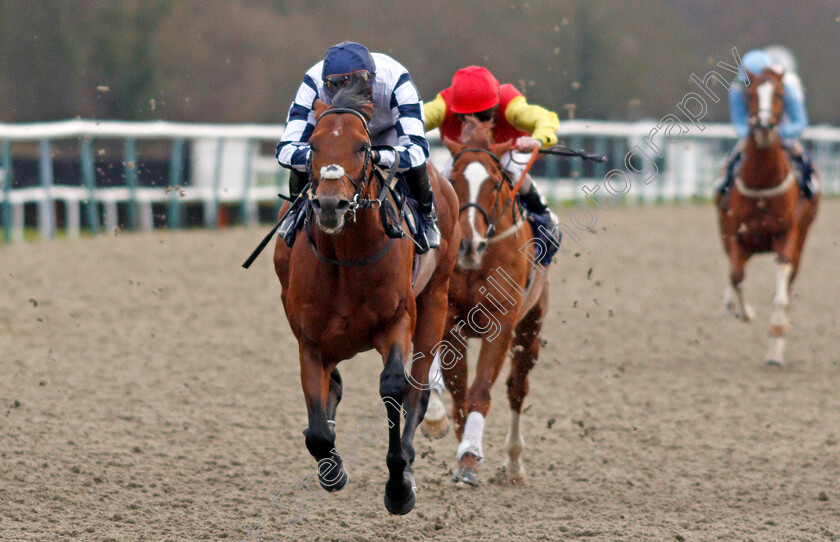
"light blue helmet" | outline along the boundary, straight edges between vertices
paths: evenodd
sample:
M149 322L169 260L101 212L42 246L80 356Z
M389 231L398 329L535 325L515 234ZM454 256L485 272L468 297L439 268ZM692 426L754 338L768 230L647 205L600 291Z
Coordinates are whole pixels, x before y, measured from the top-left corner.
M742 76L744 75L744 71L757 75L772 65L772 61L769 55L765 51L758 49L747 52L742 58L740 67Z

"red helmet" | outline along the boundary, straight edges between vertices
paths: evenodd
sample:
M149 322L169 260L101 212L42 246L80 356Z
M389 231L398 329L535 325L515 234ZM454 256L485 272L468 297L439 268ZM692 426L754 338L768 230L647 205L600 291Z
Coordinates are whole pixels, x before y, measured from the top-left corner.
M452 78L450 110L458 114L469 114L487 110L500 103L499 90L499 83L487 68L476 66L469 66L457 71Z

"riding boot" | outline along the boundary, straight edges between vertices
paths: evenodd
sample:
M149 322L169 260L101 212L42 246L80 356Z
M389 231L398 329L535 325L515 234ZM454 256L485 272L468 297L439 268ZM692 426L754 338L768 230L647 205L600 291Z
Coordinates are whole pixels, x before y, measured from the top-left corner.
M290 169L289 186L290 196L291 200L295 200L308 182L308 173L304 171L299 171L295 169Z
M281 218L281 223L278 229L278 234L290 248L294 245L300 214L303 209L302 200L298 200L299 195L308 182L308 174L294 169L290 169L289 186L291 202L285 215Z
M425 163L424 165L404 171L404 176L412 195L418 202L419 210L425 223L425 231L416 240L420 246L416 249L418 254L422 254L433 248L440 248L441 234L437 222L436 207Z
M813 176L814 170L810 159L804 151L800 154L790 152L793 159L801 174L796 177L801 191L806 198L811 200L819 190L819 188Z
M742 151L736 151L730 154L725 165L725 171L724 178L720 181L718 183L716 190L718 194L723 195L730 191L734 181L736 167L740 161L742 155Z
M545 201L540 193L536 183L532 181L527 192L519 192L518 197L523 206L529 213L538 217L539 221L548 232L556 246L559 246L561 242L561 233L558 227L560 221L548 207Z

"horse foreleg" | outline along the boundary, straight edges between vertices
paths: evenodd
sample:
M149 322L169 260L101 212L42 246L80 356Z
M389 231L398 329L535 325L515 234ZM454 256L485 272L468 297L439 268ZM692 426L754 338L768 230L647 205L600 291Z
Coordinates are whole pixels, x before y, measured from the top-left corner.
M325 365L321 356L312 345L301 344L300 351L301 382L307 406L309 424L304 430L306 446L310 453L318 462L318 476L320 485L327 491L337 491L343 488L349 479L341 460L334 446L335 440L334 421L329 420L327 411L328 397L330 385L328 375L336 368L334 363Z
M450 341L456 352L456 360L450 364L443 363L442 369L446 386L452 397L452 418L454 426L456 439L460 441L462 437L467 414L466 400L468 388L468 366L466 341L463 334L463 320L459 320L456 325L455 318L450 318L447 323L446 330L452 330L450 334L458 335Z
M745 302L743 291L741 286L745 276L745 267L747 259L750 257L750 253L745 250L741 246L733 236L727 238L728 251L730 263L730 292L724 294L724 299L726 304L727 298L731 299L734 298L737 303L738 313L739 317L746 322L750 322L754 319L755 315L753 308Z
M543 317L547 308L548 294L548 282L538 303L516 327L512 349L512 358L510 372L507 382L507 390L511 414L510 424L505 445L508 457L504 465L505 478L508 483L515 484L523 483L525 479L525 472L520 459L522 451L525 445L520 429L520 418L524 401L529 391L529 384L528 375L538 359L541 347L539 337Z
M403 365L409 356L410 348L409 316L405 315L384 338L376 341L377 349L383 357L384 367L380 376L380 396L386 407L389 429L388 433L389 441L386 462L389 472L389 477L386 483L384 499L386 509L393 514L406 514L413 509L415 502L414 482L410 472L408 459L400 438L400 423L403 410L402 406L407 392L407 383Z
M510 347L513 333L512 322L508 318L496 321L499 325L498 333L493 336L484 335L476 369L475 379L468 392L466 402L468 412L457 454L459 466L452 480L478 487L478 467L483 459L483 449L482 444L485 418L489 410L491 401L490 390L498 376ZM508 316L514 316L511 312Z
M791 281L794 271L793 261L797 236L793 231L786 237L779 240L774 247L777 254L776 289L772 304L773 308L770 319L768 352L766 359L767 364L779 366L783 364L785 341L784 336L790 326L787 312L789 305L789 294Z

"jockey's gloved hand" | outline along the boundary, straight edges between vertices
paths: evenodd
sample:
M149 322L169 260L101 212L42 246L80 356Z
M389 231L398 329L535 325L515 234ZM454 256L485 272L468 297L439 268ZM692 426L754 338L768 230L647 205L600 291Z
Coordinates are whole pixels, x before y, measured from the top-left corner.
M386 168L391 168L396 161L396 152L391 149L373 149L371 152L371 156L373 163Z
M522 152L533 152L534 149L538 149L542 147L542 142L534 137L528 136L520 136L515 142L515 147L517 151Z

